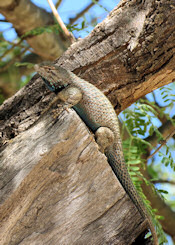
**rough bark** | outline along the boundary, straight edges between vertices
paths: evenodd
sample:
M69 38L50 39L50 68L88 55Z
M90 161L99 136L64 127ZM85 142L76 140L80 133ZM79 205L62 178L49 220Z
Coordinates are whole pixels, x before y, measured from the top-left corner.
M87 80L99 87L109 98L119 112L127 107L141 97L157 88L169 83L173 81L175 77L174 65L175 61L175 50L174 46L175 38L174 32L175 28L175 4L174 0L167 1L163 0L159 1L153 0L140 1L136 0L131 1L125 0L119 6L115 8L105 20L95 28L89 36L81 41L73 45L57 62L59 65L63 65L66 68L72 70Z
M92 136L75 112L70 110L69 113L65 112L55 122L49 114L40 119L34 126L19 135L2 150L1 155L3 174L1 180L1 199L2 205L0 209L0 243L4 245L9 244L94 244L131 244L139 234L145 230L146 226L137 210L134 206L113 174L106 160L105 156L98 151L98 148Z
M131 202L126 196L113 175L103 155L98 152L96 145L84 130L81 122L73 112L53 123L51 117L43 117L38 121L41 112L48 104L54 95L47 90L41 79L36 75L29 84L2 105L0 111L0 125L2 132L2 142L9 141L1 149L2 158L7 160L2 169L2 182L4 202L1 210L2 214L1 231L4 244L19 244L30 244L34 241L43 241L47 244L58 244L58 238L62 233L63 242L70 244L72 238L75 244L85 244L85 240L92 244L100 244L105 242L111 244L130 244L145 228L145 224L141 223L141 218ZM174 24L174 0L150 1L131 1L122 1L120 5L112 11L108 18L96 27L88 37L72 45L68 50L56 63L73 71L98 87L108 96L118 112L122 110L141 97L155 89L170 82L174 79Z

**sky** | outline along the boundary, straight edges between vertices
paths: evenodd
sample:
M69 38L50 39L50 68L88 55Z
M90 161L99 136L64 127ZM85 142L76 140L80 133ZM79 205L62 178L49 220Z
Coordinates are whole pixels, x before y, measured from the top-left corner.
M59 8L59 14L62 19L64 23L69 23L69 18L73 18L78 13L86 7L92 1L88 0L82 0L84 1L76 0L63 0ZM109 13L119 2L119 0L112 0L104 1L106 0L102 0L98 3L104 7L100 7L98 4L96 4L86 13L85 18L89 19L94 16L98 16L98 23L102 21ZM47 1L46 0L42 1L38 0L32 0L32 2L50 12L50 7ZM89 28L88 28L84 31L78 32L74 31L74 35L82 38L86 36L93 28L93 27ZM83 16L82 18L77 21L80 22L83 20ZM57 1L53 0L54 4L55 3ZM106 7L107 11L105 9Z
M69 18L72 18L83 9L92 1L88 0L82 0L84 1L76 0L63 0L58 10L60 16L65 24L69 24ZM96 4L86 13L85 18L88 20L94 16L98 16L98 20L97 18L98 23L105 19L106 17L109 13L119 2L119 0L112 0L104 1L106 0L102 0L98 3L104 7L100 7L98 4ZM6 30L4 33L5 38L10 41L11 41L17 36L15 31L12 27L12 25L8 23L0 22L0 31ZM38 6L45 9L46 11L51 12L51 10L47 0L32 0L33 3ZM93 28L94 27L88 27L86 30L78 32L74 31L74 35L78 38L79 37L83 38L89 34L87 33L90 33ZM82 16L82 18L78 20L78 22L82 22L84 18ZM2 15L0 15L0 19L4 19ZM56 3L56 0L53 0L53 3ZM106 7L107 11L105 9Z

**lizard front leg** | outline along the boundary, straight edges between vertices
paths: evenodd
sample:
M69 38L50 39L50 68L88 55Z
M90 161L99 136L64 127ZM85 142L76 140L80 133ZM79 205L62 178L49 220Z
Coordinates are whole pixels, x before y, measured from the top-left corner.
M63 110L67 110L75 105L79 103L82 98L82 95L81 90L76 87L74 87L70 85L65 88L60 92L57 95L55 99L51 103L52 105L56 103L59 100L63 101L62 102L62 104L57 105L58 108L53 111L54 115L54 118L58 116Z

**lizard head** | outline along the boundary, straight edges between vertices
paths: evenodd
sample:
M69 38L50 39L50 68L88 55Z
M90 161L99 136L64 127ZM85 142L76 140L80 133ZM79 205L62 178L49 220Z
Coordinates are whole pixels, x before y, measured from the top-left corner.
M62 90L64 88L69 85L69 71L63 68L49 62L45 62L41 64L36 64L34 67L35 71L40 75L47 86L51 91L58 92Z

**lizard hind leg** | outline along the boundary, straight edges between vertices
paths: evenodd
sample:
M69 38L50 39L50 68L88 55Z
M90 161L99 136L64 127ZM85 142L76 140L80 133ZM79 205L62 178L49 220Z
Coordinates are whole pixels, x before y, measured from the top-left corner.
M100 127L96 130L95 134L95 138L97 143L99 147L99 150L103 153L104 153L106 148L112 145L113 145L115 137L114 138L114 133L107 127Z

